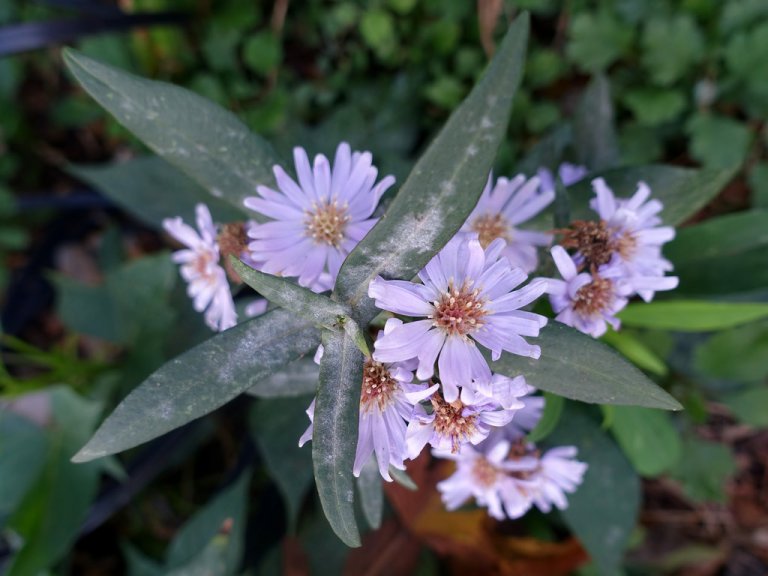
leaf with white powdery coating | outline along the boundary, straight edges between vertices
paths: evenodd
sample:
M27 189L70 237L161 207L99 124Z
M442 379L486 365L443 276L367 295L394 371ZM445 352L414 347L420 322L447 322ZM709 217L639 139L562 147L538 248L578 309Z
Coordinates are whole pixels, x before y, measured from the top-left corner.
M617 197L626 198L635 193L639 182L644 182L651 188L651 197L661 201L665 207L659 215L665 225L677 226L694 214L716 196L734 176L737 168L700 170L661 165L650 165L613 169L593 174L589 178L572 185L568 189L571 195L573 219L596 219L596 213L589 208L589 201L595 196L591 184L593 178L602 177Z
M363 354L370 355L368 343L363 332L352 318L352 311L347 307L331 299L327 296L319 294L292 282L279 277L261 272L250 267L234 257L230 255L230 261L234 269L244 282L260 293L270 301L322 327L333 330L342 329L349 334Z
M213 337L164 365L125 398L101 426L91 440L72 459L76 462L84 462L131 448L168 432L213 411L292 361L314 351L319 339L319 331L308 323L289 311L278 309L238 325Z
M295 283L280 277L258 271L231 255L230 262L235 271L245 283L258 292L268 300L279 306L289 310L298 316L302 317L320 326L330 329L338 328L343 318L347 318L351 313L348 308L332 300L328 297L314 292Z
M382 480L375 457L371 457L368 462L364 465L360 475L357 480L357 486L361 501L361 506L365 519L371 529L375 530L381 527L383 511L383 493Z
M654 383L638 369L606 345L574 329L555 321L550 321L535 341L541 348L541 357L537 360L520 356L504 353L499 360L490 364L492 371L512 377L522 374L529 385L564 397L589 403L631 405L670 410L679 410L683 407L670 395Z
M96 61L70 49L63 49L64 60L71 72L86 91L121 123L158 154L196 180L215 197L225 200L243 212L243 198L253 195L257 185L273 185L272 167L279 162L269 143L251 132L230 112L188 90L166 83L144 79Z
M351 304L360 325L366 325L378 312L367 294L369 282L379 274L387 278L412 278L444 246L463 224L477 203L486 182L499 146L505 135L513 98L521 77L528 34L529 17L523 13L512 25L484 75L461 105L455 110L442 130L419 160L381 220L348 256L339 273L335 289L338 300Z
M333 530L346 545L353 547L360 546L360 537L355 517L354 504L354 478L352 473L358 436L358 420L364 358L354 342L346 333L323 331L324 352L320 370L320 382L315 405L312 453L317 487L324 512Z

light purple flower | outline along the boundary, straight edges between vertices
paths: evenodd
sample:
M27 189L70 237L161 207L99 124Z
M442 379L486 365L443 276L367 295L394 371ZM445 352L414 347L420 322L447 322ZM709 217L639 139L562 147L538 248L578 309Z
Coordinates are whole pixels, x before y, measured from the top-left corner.
M541 457L537 470L527 479L531 486L530 493L533 502L542 512L546 513L550 511L553 505L561 510L567 508L568 504L566 494L574 492L583 481L583 477L588 467L586 463L575 460L577 453L577 448L573 446L563 446L550 449Z
M222 331L237 324L237 315L224 268L219 265L220 253L216 238L217 231L213 223L209 209L203 204L197 204L196 209L196 216L198 231L183 222L180 216L163 220L163 227L168 233L187 248L174 252L172 258L175 263L180 264L180 274L188 284L187 293L193 300L194 309L198 312L204 312L205 323L213 330Z
M615 315L625 307L632 292L632 288L624 279L623 271L616 267L602 266L599 273L578 272L575 263L562 246L554 246L551 250L551 254L563 280L548 279L548 290L552 307L557 316L556 320L573 327L596 338L606 333L608 323L615 329L619 328L620 322Z
M514 443L524 439L526 435L536 427L543 413L545 402L544 397L530 395L536 392L536 389L531 386L527 386L529 393L516 399L524 405L517 410L512 421L503 427L493 429L486 440L479 447L484 450L494 445L500 441L506 441Z
M505 408L495 400L488 398L472 405L465 404L459 399L449 403L438 393L434 393L430 399L432 410L430 414L419 404L414 407L413 415L408 425L406 439L408 458L415 459L427 443L440 452L459 452L464 444L477 444L487 438L492 428L505 426L512 420L517 410L523 407L523 403L518 401L510 404L510 408Z
M381 196L394 182L393 176L387 176L377 183L378 170L372 165L372 155L368 152L352 152L346 142L337 147L333 167L323 154L316 155L312 167L304 149L298 147L293 150L298 184L279 165L273 168L279 191L261 185L257 187L258 196L245 198L245 206L271 219L269 222L252 224L247 232L252 241L249 245L252 260L260 263L262 272L298 278L299 284L319 292L331 289L344 258L375 224L376 219L371 217Z
M439 385L428 386L421 384L412 384L414 364L404 363L383 364L372 359L366 359L364 367L359 413L358 439L353 469L353 473L356 477L374 453L381 476L387 481L393 481L388 470L390 466L403 470L405 469L404 461L407 455L406 442L406 422L411 419L414 409L414 405L433 394ZM300 439L300 446L313 437L314 399L307 411L311 424ZM320 346L314 360L319 363L322 357L322 346ZM389 322L400 322L393 319Z
M507 459L510 449L509 442L498 442L486 454L469 446L458 453L434 453L437 457L450 459L456 461L457 469L453 475L437 484L437 488L445 505L448 510L455 510L473 497L479 506L487 507L490 515L499 520L521 517L530 507L532 501L519 489L510 476L509 472L532 472L538 465L538 460L530 457L514 461Z
M674 227L660 225L662 221L658 215L664 207L658 199L650 199L651 190L645 183L640 182L634 195L627 199L618 199L602 178L596 178L592 183L596 196L589 204L598 213L610 232L614 251L613 258L609 265L619 266L624 272L625 277L635 291L646 301L650 301L656 291L674 289L678 284L678 277L663 276L673 268L672 264L661 255L662 245L676 237Z
M528 277L519 269L511 267L506 259L500 257L505 245L504 240L494 240L484 251L475 234L459 234L450 241L426 266L419 274L422 284L399 280L385 280L378 276L370 283L368 293L378 307L398 314L426 318L395 327L376 342L373 357L380 362L396 362L418 358L417 379L426 381L433 376L436 360L446 402L453 402L459 397L459 386L472 389L474 381L487 382L492 376L488 364L478 349L476 342L490 349L494 360L498 359L503 351L533 358L540 357L540 348L525 341L523 336L537 336L547 321L546 317L518 309L529 304L546 291L546 281L536 280L519 290L511 291Z
M538 178L534 177L526 181L525 176L519 175L510 180L503 177L497 179L496 184L492 186L493 177L491 174L477 205L461 229L467 232L477 232L482 247L487 247L492 241L498 238L505 240L507 244L502 254L514 266L521 268L527 274L536 269L538 261L537 246L547 246L551 243L552 235L544 232L522 230L517 227L542 212L555 198L554 189L540 191Z
M584 166L563 162L558 168L558 176L565 187L569 186L583 179L590 171ZM537 174L540 180L542 190L555 192L555 183L553 173L548 169L543 167L538 169Z

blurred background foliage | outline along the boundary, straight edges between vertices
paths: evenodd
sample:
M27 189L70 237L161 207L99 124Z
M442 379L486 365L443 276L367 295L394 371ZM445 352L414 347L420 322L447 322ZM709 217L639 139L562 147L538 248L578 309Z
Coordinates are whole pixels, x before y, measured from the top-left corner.
M468 510L448 519L434 500L434 471L417 469L422 497L415 505L405 493L387 493L392 504L381 531L369 534L363 549L350 553L330 533L311 495L310 455L294 446L305 425L306 398L258 401L242 398L210 416L131 453L86 466L67 461L119 399L163 363L209 334L190 306L154 222L137 220L112 202L108 181L75 165L129 159L147 150L76 86L63 71L57 42L22 27L62 21L70 23L69 41L87 55L144 76L180 84L228 108L289 158L292 145L330 154L341 139L372 152L381 171L404 179L412 162L472 86L511 18L523 9L532 13L532 32L525 75L498 163L499 174L555 165L564 158L594 167L656 163L738 169L732 182L679 233L668 254L681 278L680 295L723 301L768 302L768 72L768 4L763 0L481 0L477 3L434 0L288 1L193 0L45 1L6 0L0 3L0 120L0 284L4 290L0 403L0 574L242 574L265 574L295 571L365 573L379 556L413 574L444 574L478 552L519 560L510 569L532 574L568 573L585 562L583 550L536 514L501 530ZM615 456L644 478L645 502L625 569L627 574L757 574L768 565L764 528L766 520L768 325L764 319L706 331L633 324L606 339L685 403L685 414L674 415L638 408L603 407L601 419L624 454ZM577 147L581 96L596 73L607 78L607 98L593 101L612 120L617 149L606 163ZM465 531L473 537L468 548L424 537L424 528ZM175 23L132 28L123 15L170 13ZM119 32L87 33L107 17L116 19ZM14 55L14 41L34 36L39 44ZM579 574L598 573L588 565Z

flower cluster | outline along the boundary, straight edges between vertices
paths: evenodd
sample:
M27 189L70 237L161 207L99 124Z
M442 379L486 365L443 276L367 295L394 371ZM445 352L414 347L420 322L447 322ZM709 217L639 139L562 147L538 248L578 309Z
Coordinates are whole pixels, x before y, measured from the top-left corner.
M592 183L596 196L589 205L600 216L598 221L575 221L563 234L562 244L551 248L552 256L562 279L550 279L548 291L556 319L596 338L605 333L608 323L616 330L620 324L616 314L625 307L630 297L636 294L648 302L652 299L656 291L671 290L677 286L678 278L664 275L673 267L661 254L663 244L674 238L675 232L672 227L662 226L658 215L664 206L657 199L649 200L651 191L645 183L639 183L636 193L630 198L616 198L603 179L597 178ZM566 248L574 250L572 254L567 253Z
M518 229L520 225L540 213L555 198L553 189L542 189L538 177L489 178L478 204L458 234L418 273L418 282L377 277L368 285L368 293L378 307L400 317L390 317L375 339L373 356L364 361L359 408L359 430L353 474L358 475L373 457L383 478L391 482L390 469L404 469L406 460L416 458L428 444L435 454L457 460L461 474L466 462L484 469L489 483L495 466L500 470L495 497L486 488L469 491L497 517L501 500L510 516L531 507L501 485L512 486L543 510L547 502L564 506L563 492L572 491L581 479L571 473L571 484L554 481L562 497L552 496L553 457L539 458L532 449L506 438L530 429L540 416L543 402L521 376L510 377L492 372L488 359L498 360L504 352L539 359L541 349L526 338L536 338L548 319L524 309L547 291L547 280L535 279L525 285L528 273L537 267L537 247L551 244L552 234ZM224 330L238 321L225 270L219 260L231 252L263 272L296 278L299 284L319 293L332 288L345 257L375 224L374 212L383 193L395 182L390 175L379 180L369 152L353 152L345 142L338 146L332 166L325 156L317 155L311 165L304 149L294 149L296 180L278 166L273 167L277 187L257 186L257 195L244 200L258 222L224 226L218 235L206 206L198 206L198 233L178 218L166 221L166 229L188 248L175 254L198 311L206 310L206 319L215 329ZM455 479L443 485L449 507L462 498L461 481ZM299 441L301 446L312 438L315 401L306 409L311 423ZM315 359L319 364L323 353L321 345Z
M459 453L435 452L436 456L456 461L456 472L436 485L448 510L455 510L472 497L479 506L487 507L490 515L499 520L520 518L533 506L546 513L554 507L564 509L568 504L566 494L574 492L581 483L587 468L586 464L575 459L577 451L574 446L564 446L551 449L542 454L530 443L521 438L516 441L497 439L490 443L483 443L478 448L470 447Z
M523 516L533 505L543 512L549 512L553 505L561 510L567 507L566 493L573 493L582 481L587 468L585 463L575 460L577 449L572 446L563 446L550 449L542 455L535 445L526 441L526 435L538 424L543 412L544 398L536 396L524 398L525 406L519 410L514 420L502 428L496 428L487 439L475 447L468 447L457 454L438 449L432 450L435 456L452 460L456 463L456 471L448 478L438 483L437 487L447 508L454 511L472 497L479 506L487 507L490 515L499 520L506 518L513 519Z

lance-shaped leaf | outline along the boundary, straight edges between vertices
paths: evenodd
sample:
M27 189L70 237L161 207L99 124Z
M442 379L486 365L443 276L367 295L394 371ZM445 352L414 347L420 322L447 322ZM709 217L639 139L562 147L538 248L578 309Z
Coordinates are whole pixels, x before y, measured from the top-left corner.
M355 517L354 504L354 478L352 473L358 436L358 417L364 359L353 340L345 332L323 331L324 354L321 362L319 387L315 405L312 453L317 487L324 512L332 528L345 544L355 547L360 545L360 537Z
M232 113L185 89L162 82L147 80L98 62L70 49L64 49L64 59L71 72L86 91L121 123L155 152L195 179L214 196L222 199L243 210L243 198L254 195L257 184L273 185L272 167L279 162L268 142L250 132Z
M491 363L491 370L512 377L522 374L530 385L571 399L589 403L633 405L679 411L682 407L675 399L649 379L638 369L606 345L574 329L552 320L534 341L541 346L541 357L537 360L506 353L497 361Z
M619 148L614 123L614 114L609 81L603 74L597 74L583 93L573 121L573 140L578 163L586 166L591 170L602 170L614 167L619 163Z
M626 545L635 526L639 509L641 489L639 479L619 448L605 433L589 408L575 403L568 403L558 427L548 439L547 444L551 446L566 445L575 445L578 449L577 459L589 465L582 484L575 493L568 495L568 507L562 511L563 518L588 551L602 576L613 576L620 573L619 569Z
M635 193L638 182L645 182L651 189L653 198L660 200L665 205L660 215L665 225L677 226L694 214L719 193L735 174L736 169L721 169L701 170L659 165L649 165L614 169L590 175L590 178L581 181L567 188L572 196L572 219L593 219L597 217L595 212L589 208L589 200L594 197L591 180L601 176L618 197L628 197Z
M223 200L212 196L203 188L175 167L157 156L147 156L105 165L78 165L69 167L67 171L96 188L103 194L136 217L149 224L160 228L164 218L179 216L187 223L196 222L195 206L199 203L206 203L215 222L228 222L243 219L243 206L236 208Z
M624 325L637 327L692 332L720 330L729 328L768 317L768 304L753 302L716 302L688 300L630 304L618 315Z
M460 228L476 204L486 182L500 143L505 135L513 97L520 80L528 34L529 20L525 13L514 22L484 75L466 99L453 113L447 123L417 163L383 217L347 258L339 273L335 290L339 300L351 304L362 327L377 314L373 302L367 295L368 285L377 274L389 278L412 278Z
M319 380L319 367L311 357L305 357L293 362L277 372L259 382L247 390L248 395L263 398L287 398L315 394Z
M277 276L261 272L245 264L231 255L230 261L233 268L243 281L270 301L320 326L330 329L336 329L350 313L348 308L332 300L327 296L316 293L293 282Z
M680 230L676 238L665 247L665 255L675 264L675 274L679 276L681 282L675 294L707 295L712 294L732 294L762 289L768 284L768 210L751 210L749 211L726 215Z
M319 333L311 324L286 310L276 309L256 318L242 323L209 339L164 365L125 398L101 426L91 440L72 459L76 462L84 462L131 448L181 426L211 412L289 363L313 351L318 345Z
M337 329L344 329L364 354L371 355L364 335L352 317L352 313L349 308L333 300L327 296L319 294L285 279L258 271L231 256L230 260L233 267L242 280L272 302L318 325L332 330Z
M357 481L357 486L360 497L361 506L365 519L371 529L375 530L381 527L383 511L383 495L382 480L375 457L371 457L368 462L364 465L360 475Z

